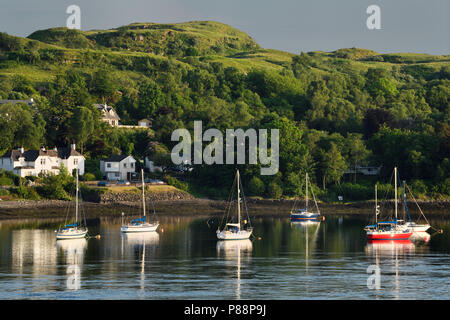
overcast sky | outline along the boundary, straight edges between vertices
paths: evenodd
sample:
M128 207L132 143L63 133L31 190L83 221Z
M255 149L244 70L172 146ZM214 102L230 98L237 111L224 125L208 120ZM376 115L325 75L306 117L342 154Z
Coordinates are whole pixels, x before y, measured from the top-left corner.
M24 37L37 30L65 26L68 15L65 9L73 3L81 8L81 30L114 28L136 22L149 22L168 23L198 20L213 20L225 23L246 32L263 47L277 49L295 53L319 50L332 51L341 48L355 47L371 49L381 53L400 52L410 52L440 54L450 54L450 0L67 0L0 0L0 31ZM369 15L365 12L369 5L378 5L381 10L381 30L369 30L365 24Z

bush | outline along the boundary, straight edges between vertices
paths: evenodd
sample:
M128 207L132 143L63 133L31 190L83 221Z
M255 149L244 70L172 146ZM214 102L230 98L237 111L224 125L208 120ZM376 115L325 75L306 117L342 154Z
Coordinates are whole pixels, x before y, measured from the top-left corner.
M164 180L166 180L167 184L168 184L177 188L184 191L188 192L189 188L189 186L187 183L179 181L179 180L173 177L166 175L165 177L164 175Z
M248 188L249 190L251 195L259 196L263 195L264 191L265 191L265 187L264 183L261 179L256 176L255 176L249 181Z
M0 185L5 186L9 186L14 185L14 181L10 178L5 176L0 176Z
M373 199L374 197L374 186L370 186L361 184L346 183L342 183L344 184L341 184L341 189L335 190L336 193L343 196L345 201L346 200L366 200Z
M96 159L86 159L85 162L85 177L88 173L94 175L95 177L96 178L92 180L103 180L103 174L100 170L100 160ZM90 180L88 180L85 178L85 181L92 181Z
M18 198L32 200L38 200L41 198L33 187L18 186L20 187L12 188L10 189L11 193L12 194L17 196Z
M47 175L43 176L42 181L42 185L38 189L39 193L43 196L50 199L67 200L71 199L68 192L74 190L74 178L68 172L66 168L62 166L58 175Z
M283 192L282 188L276 183L275 182L271 182L267 187L266 193L267 195L267 197L274 199L278 199L282 196Z
M0 169L0 185L19 185L22 178L12 172L2 169Z
M413 192L414 196L425 195L427 192L427 187L425 183L421 180L412 180L410 188L411 192Z
M85 173L84 176L84 181L92 181L96 180L96 176L94 174L90 173Z
M450 195L450 178L447 178L444 182L439 185L439 189L442 194L446 195Z

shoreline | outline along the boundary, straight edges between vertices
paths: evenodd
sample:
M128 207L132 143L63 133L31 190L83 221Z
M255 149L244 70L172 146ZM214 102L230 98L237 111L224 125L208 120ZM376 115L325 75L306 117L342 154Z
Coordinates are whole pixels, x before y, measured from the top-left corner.
M66 216L70 201L58 200L21 200L0 202L0 220L28 218L44 219L53 218L62 218ZM179 217L206 217L221 216L227 203L223 200L197 199L161 200L154 201L157 215ZM292 208L295 200L286 200L254 199L250 198L246 200L250 217L282 217L287 215ZM108 203L87 202L83 203L87 218L104 217L118 217L122 212L139 214L140 202L131 202L121 201ZM362 201L347 203L319 203L321 214L325 216L330 215L350 214L369 215L373 214L374 201ZM438 201L417 201L425 215L450 215L450 200L440 200ZM408 202L408 207L411 214L417 216L420 212L414 202ZM305 201L297 201L297 208L302 207ZM403 212L399 205L399 215ZM392 203L386 204L393 207Z

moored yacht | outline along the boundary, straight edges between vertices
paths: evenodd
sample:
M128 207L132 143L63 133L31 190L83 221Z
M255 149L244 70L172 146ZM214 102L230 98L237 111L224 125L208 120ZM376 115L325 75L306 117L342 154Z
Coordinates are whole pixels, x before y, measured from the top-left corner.
M129 224L123 224L121 228L121 232L127 233L146 232L152 232L156 231L159 225L158 221L151 223L146 220L145 196L145 186L143 170L141 170L142 184L142 200L143 216L137 219L133 219ZM153 207L153 209L155 215L155 210Z
M239 170L237 170L235 180L237 187L237 222L232 222L226 223L224 228L220 231L220 225L216 233L218 240L238 240L249 239L253 232L253 228L248 224L246 219L242 221L241 216L241 184L240 179ZM230 201L231 204L231 198ZM248 211L247 214L248 217Z

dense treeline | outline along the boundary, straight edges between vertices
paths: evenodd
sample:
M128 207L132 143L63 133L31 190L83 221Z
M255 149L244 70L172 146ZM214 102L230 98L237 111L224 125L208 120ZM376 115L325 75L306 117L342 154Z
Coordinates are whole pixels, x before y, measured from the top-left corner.
M394 166L398 166L401 175L422 193L436 197L450 194L450 58L433 56L421 57L402 55L382 55L362 49L345 49L330 53L312 52L289 56L273 68L253 66L245 70L230 63L246 57L251 65L254 54L267 52L245 39L246 44L235 48L230 57L218 49L213 55L203 47L196 51L196 41L170 41L171 50L150 50L150 46L139 46L133 54L124 43L131 37L124 26L114 39L102 39L103 50L85 49L92 47L80 40L79 46L69 41L71 46L41 34L42 42L49 38L60 46L0 34L0 98L5 99L25 99L34 97L34 107L0 104L0 152L16 147L35 148L42 145L50 147L76 142L88 158L97 159L116 153L130 153L140 160L149 155L166 168L170 167L168 154L175 143L171 141L172 130L183 127L193 130L193 120L203 120L203 129L216 128L224 132L228 128L280 128L280 171L274 176L259 176L259 165L246 165L241 168L250 195L276 197L301 195L304 176L307 171L316 185L316 193L331 200L338 194L356 194L363 189L361 198L370 197L372 180L344 174L345 169L362 165L382 166L382 175L376 179L387 183ZM192 171L183 176L194 193L212 196L226 196L234 169L232 165L196 165ZM152 132L109 127L100 120L100 114L92 105L104 102L114 105L124 124L134 124L141 118L153 119Z

